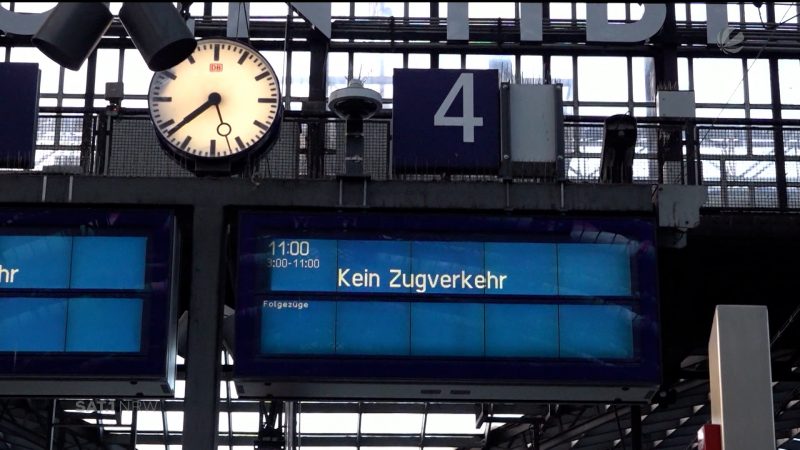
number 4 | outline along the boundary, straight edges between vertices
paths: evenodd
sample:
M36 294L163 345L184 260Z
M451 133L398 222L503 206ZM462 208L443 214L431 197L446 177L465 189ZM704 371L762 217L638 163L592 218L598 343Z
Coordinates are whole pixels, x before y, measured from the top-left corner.
M463 128L463 142L468 143L474 143L475 139L474 134L474 128L483 126L483 117L474 117L474 86L472 73L463 73L458 78L434 115L434 126L458 126ZM445 115L452 105L460 90L462 93L462 117L449 117Z

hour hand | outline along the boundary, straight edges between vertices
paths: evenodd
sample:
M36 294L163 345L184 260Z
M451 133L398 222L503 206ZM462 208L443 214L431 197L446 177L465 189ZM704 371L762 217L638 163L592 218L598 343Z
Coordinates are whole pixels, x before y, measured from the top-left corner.
M190 113L170 130L166 133L169 137L176 132L181 128L193 120L207 109L213 106L218 105L221 101L221 97L217 92L212 92L208 97L207 101Z

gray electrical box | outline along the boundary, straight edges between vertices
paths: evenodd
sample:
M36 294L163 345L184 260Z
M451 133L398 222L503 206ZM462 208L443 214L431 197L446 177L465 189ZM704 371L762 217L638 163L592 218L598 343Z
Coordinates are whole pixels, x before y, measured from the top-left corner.
M657 91L657 108L659 117L673 117L686 118L695 117L695 110L696 108L694 91Z
M556 172L556 162L559 154L563 154L563 116L562 93L560 85L530 85L510 84L508 101L509 143L512 176L537 176L554 179Z

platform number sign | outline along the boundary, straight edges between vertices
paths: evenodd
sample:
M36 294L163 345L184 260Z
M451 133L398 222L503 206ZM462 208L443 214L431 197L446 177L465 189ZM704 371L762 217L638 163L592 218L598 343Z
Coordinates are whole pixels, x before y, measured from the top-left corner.
M402 69L396 69L394 73L393 138L393 170L397 173L493 173L498 171L500 160L499 115L499 91L498 72L493 70Z
M474 116L474 74L470 73L462 73L455 82L442 103L437 110L434 116L434 126L452 126L461 127L463 131L463 143L475 143L475 127L479 127L483 126L483 118ZM458 95L461 95L462 101L462 114L458 117L446 115L452 106Z

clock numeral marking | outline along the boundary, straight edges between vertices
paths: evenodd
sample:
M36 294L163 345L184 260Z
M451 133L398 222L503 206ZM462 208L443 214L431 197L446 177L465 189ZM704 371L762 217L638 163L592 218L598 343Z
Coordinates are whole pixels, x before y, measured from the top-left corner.
M255 81L259 81L264 78L270 76L270 72L269 71L265 71L255 77Z
M153 102L170 102L172 101L172 97L154 97L153 100Z
M160 73L165 77L175 80L178 77L173 73L168 71L164 71Z
M211 156L215 156L216 154L216 140L212 139L210 142L209 151L209 155Z
M245 147L245 145L242 140L238 135L235 139L236 142L238 146L239 150L243 150Z
M185 150L192 138L191 136L187 136L184 141L180 144L180 148L183 150Z
M172 119L168 120L168 121L161 123L158 125L160 129L164 129L168 127L174 123L174 120Z
M267 131L269 128L269 126L257 120L254 120L253 123L255 125L263 130Z
M277 103L277 98L273 97L269 97L271 98L258 98L258 103L264 103L273 104Z
M195 60L192 55L190 55L187 57L187 61L188 60L190 64L195 64Z
M242 65L246 59L247 59L249 54L247 53L242 53L242 56L238 59L237 63L240 65Z
M215 44L214 47L214 61L219 61L220 44Z

